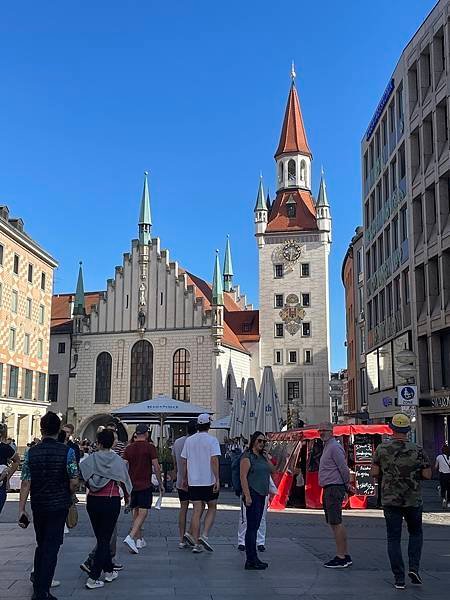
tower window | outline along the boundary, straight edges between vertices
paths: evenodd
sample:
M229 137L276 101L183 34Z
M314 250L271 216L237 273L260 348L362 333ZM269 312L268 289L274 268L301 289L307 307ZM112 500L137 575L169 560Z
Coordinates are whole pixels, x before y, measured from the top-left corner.
M296 178L296 165L294 160L290 159L288 162L288 180L290 185L295 184Z
M305 349L304 352L304 364L312 364L312 350L308 349Z
M297 351L289 351L288 354L289 363L294 364L292 363L297 363Z
M296 216L296 205L295 203L291 203L286 205L287 209L287 214L288 218L295 218Z
M307 184L306 175L306 163L303 159L300 164L300 179L302 183Z
M282 308L284 305L284 298L283 294L276 294L275 297L275 308Z
M275 337L281 338L279 337L284 337L284 324L282 323L276 323L275 326Z
M302 325L302 336L305 337L310 337L311 335L311 324L308 322L303 322Z
M308 293L302 293L302 306L305 307L310 307L310 294Z
M309 277L310 275L310 264L308 263L302 263L301 266L301 277Z
M283 355L282 350L275 350L274 353L274 363L279 365L283 363L283 358L282 360Z
M283 278L284 273L283 264L276 264L274 267L274 277L277 278Z
M284 163L282 162L279 163L278 174L278 180L280 184L282 184L284 180Z

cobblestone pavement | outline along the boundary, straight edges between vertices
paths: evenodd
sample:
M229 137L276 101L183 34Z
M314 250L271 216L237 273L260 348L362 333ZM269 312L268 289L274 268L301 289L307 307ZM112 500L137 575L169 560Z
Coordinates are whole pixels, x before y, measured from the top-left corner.
M344 597L348 600L379 600L381 594L384 600L402 595L407 598L429 600L447 598L450 579L450 515L436 511L425 513L425 540L422 567L424 585L420 588L409 585L406 591L395 591L387 561L384 522L381 511L345 511L345 522L348 528L353 567L340 571L326 570L321 564L333 555L333 543L322 512L292 509L281 512L268 512L267 551L263 557L271 565L265 572L247 572L243 569L244 557L236 548L236 533L239 516L239 506L232 492L225 490L221 493L218 517L210 538L216 551L199 555L177 548L177 499L173 496L165 497L162 511L153 510L146 525L147 547L136 556L128 553L121 543L127 532L130 519L129 515L121 514L119 526L120 559L125 566L118 579L100 590L84 589L86 577L78 567L94 543L83 495L79 504L80 524L67 535L59 556L56 577L62 585L53 591L59 600L94 598L101 600L130 596L135 600L154 596L160 600L182 598L186 600L220 600L240 598L285 600L299 598L307 600L328 600ZM31 598L30 573L34 548L33 529L20 530L16 524L17 512L17 494L10 494L0 519L0 600ZM436 509L438 505L432 491L428 505Z

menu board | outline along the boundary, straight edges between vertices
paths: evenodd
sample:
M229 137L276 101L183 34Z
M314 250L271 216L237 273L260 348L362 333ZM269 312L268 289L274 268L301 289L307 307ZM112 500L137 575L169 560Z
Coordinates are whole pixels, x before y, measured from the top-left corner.
M355 484L357 491L357 495L364 496L374 496L376 492L375 483L370 473L371 469L371 464L357 464L355 467Z
M354 457L355 463L369 463L372 461L373 453L373 444L370 436L359 435L355 436L354 447Z

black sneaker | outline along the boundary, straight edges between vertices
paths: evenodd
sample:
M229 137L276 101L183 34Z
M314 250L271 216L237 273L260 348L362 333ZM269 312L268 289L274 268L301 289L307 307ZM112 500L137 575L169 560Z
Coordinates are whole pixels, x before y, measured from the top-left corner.
M405 582L397 581L395 582L394 583L394 587L397 589L402 590L406 589L406 587Z
M252 563L247 561L245 564L245 570L263 570L267 568L262 564L260 563Z
M87 574L90 575L91 565L88 561L86 561L80 564L80 569Z
M266 550L265 545L258 545L257 549L258 549L259 552L265 552Z
M351 566L353 564L351 556L348 553L346 556L345 554L345 559L347 562L348 566Z
M337 569L342 568L346 568L350 565L349 564L345 558L340 558L336 555L334 558L323 565L324 567L329 568Z
M264 568L268 568L269 564L266 562L262 561L259 559L257 559L256 562L258 564L263 565Z
M416 585L422 585L423 582L418 572L410 570L408 573L408 575L412 583Z
M245 545L239 544L238 546L238 550L244 552L245 550Z

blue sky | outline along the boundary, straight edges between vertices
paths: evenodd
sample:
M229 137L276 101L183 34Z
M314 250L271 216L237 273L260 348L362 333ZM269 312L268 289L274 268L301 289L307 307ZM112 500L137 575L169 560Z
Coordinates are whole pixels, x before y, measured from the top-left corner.
M0 4L0 201L24 219L27 230L61 262L55 278L55 292L74 291L79 259L84 261L86 289L103 289L135 237L143 170L150 170L153 230L173 259L200 276L211 279L216 246L223 252L227 233L231 234L235 279L257 305L257 252L253 232L253 211L260 170L273 196L275 187L274 152L277 146L288 89L291 58L296 62L297 80L309 142L314 156L313 183L316 195L322 163L325 169L333 220L333 245L330 263L332 369L345 366L345 314L341 272L342 258L361 216L360 167L360 141L402 50L434 4L431 0L336 1L279 3L266 1L190 2L156 2L152 0L69 2L19 0Z

